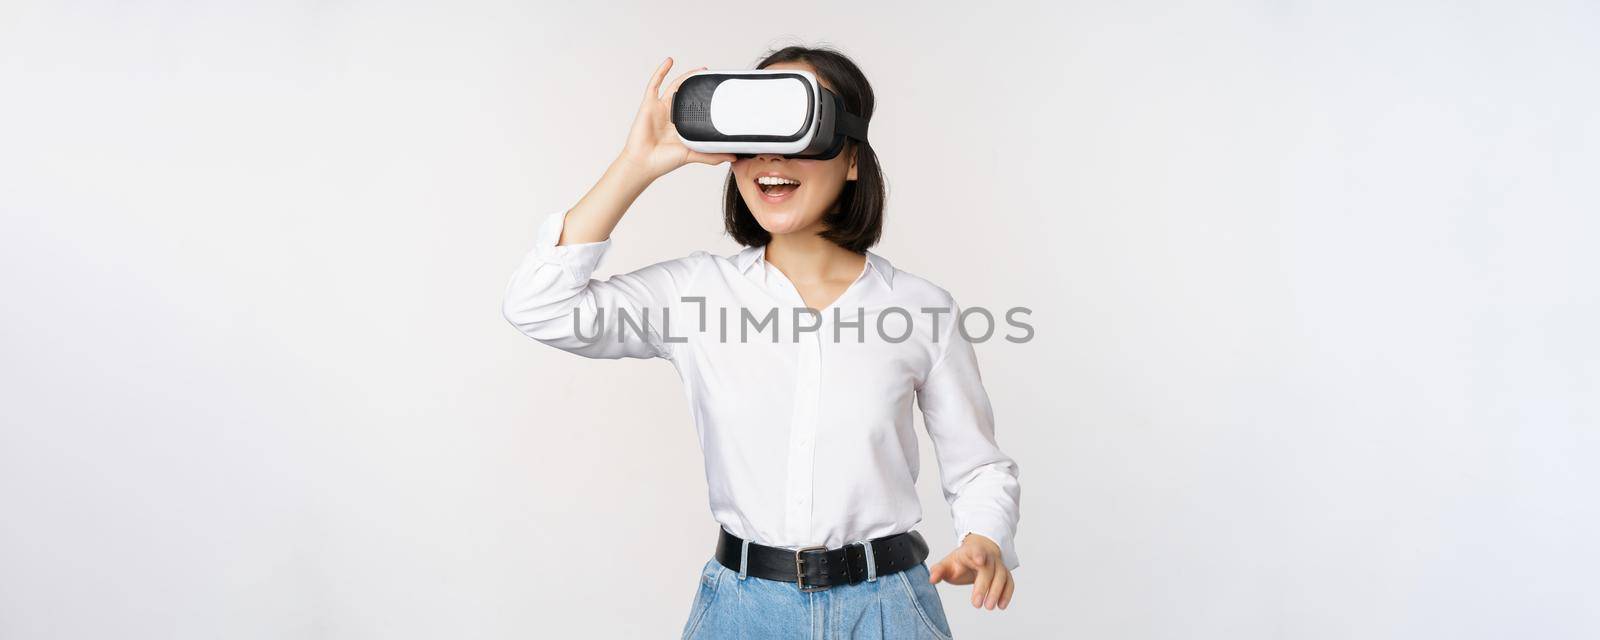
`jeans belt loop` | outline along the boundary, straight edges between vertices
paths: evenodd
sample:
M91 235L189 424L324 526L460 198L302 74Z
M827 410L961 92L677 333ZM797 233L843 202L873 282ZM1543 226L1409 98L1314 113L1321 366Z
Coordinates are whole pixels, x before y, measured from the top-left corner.
M862 545L865 553L865 561L867 568L867 582L875 582L877 576L873 548L870 540L863 540L856 543Z
M741 549L740 569L738 573L738 579L745 580L748 574L748 551L750 543L749 539L742 540Z

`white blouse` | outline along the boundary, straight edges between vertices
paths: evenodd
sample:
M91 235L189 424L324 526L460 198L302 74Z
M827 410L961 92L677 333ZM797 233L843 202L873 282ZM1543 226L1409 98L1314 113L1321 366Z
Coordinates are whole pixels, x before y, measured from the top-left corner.
M591 277L612 240L559 245L565 211L551 214L540 227L533 247L509 280L502 309L507 320L522 333L548 345L590 358L663 357L675 365L684 387L703 452L712 517L729 532L757 543L792 549L823 544L830 548L911 530L922 518L916 487L920 461L912 414L913 397L919 406L939 463L941 482L959 540L974 531L998 543L1005 567L1018 567L1014 536L1019 518L1019 465L997 447L991 408L972 346L953 321L960 309L947 291L869 251L863 272L834 303L819 313L811 311L784 274L764 260L764 247L750 247L728 257L699 252L600 280Z

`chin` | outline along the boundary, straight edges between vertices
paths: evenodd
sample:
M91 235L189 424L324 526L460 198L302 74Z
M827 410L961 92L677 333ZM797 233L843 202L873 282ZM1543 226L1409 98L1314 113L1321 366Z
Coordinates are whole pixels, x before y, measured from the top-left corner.
M810 205L809 199L790 198L783 202L774 203L766 201L759 193L745 195L745 204L759 225L770 234L777 235L791 234L813 226L823 217L821 212L809 213Z
M794 211L773 211L761 212L751 211L761 227L770 234L777 235L783 235L793 233L811 226L814 221L806 216Z

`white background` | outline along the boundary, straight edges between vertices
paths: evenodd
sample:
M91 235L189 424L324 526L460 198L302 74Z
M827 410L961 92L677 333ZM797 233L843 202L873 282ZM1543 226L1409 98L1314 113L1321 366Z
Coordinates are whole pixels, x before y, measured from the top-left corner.
M0 638L362 638L675 637L715 539L693 427L669 363L586 361L524 339L500 318L500 295L540 216L573 204L617 153L650 70L667 54L686 66L749 67L770 45L831 42L861 62L880 96L872 133L892 189L882 255L950 289L964 305L1032 307L1037 340L978 347L1003 447L1018 460L1024 489L1017 596L1008 612L973 611L965 588L941 587L958 638L1592 638L1600 635L1600 472L1600 296L1597 287L1600 14L1592 3L1054 3L1034 6L837 3L270 3L9 2L0 5L0 619ZM733 243L719 233L720 168L690 167L658 182L619 228L604 274ZM925 438L922 529L941 558L954 541Z

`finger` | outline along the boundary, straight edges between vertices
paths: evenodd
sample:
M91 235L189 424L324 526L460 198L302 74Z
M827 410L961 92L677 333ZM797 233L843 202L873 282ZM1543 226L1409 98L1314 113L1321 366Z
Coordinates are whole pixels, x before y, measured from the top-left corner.
M936 584L940 581L940 576L943 570L943 562L937 562L930 567L929 576L929 584Z
M999 603L999 607L1002 609L1006 609L1011 600L1015 585L1015 579L1012 575L1007 581L1006 586Z
M971 577L974 573L974 569L970 564L970 560L964 555L957 553L953 553L946 558L947 567L944 578L947 583L964 585L971 584Z
M646 87L645 94L646 99L656 99L659 95L661 83L673 65L673 61L671 57L667 57L657 68Z
M985 599L984 608L992 610L998 605L999 599L1003 593L1005 588L1009 581L1009 573L1003 570L997 570L995 577L988 589L988 593Z
M962 564L959 556L952 554L935 565L938 580L953 585L963 584L962 580L968 569Z
M971 597L973 607L981 607L987 594L994 572L992 568L985 566L979 568L977 572L977 577L973 584L973 593Z
M665 95L662 97L668 98L675 93L684 81L693 73L707 69L708 68L703 66L693 69L691 69L679 75L670 83Z
M965 555L953 552L945 561L947 566L943 576L944 581L953 585L971 585L976 574L975 567L971 566L971 561Z
M730 163L736 160L735 154L710 154L691 151L688 156L688 161L711 165L716 165L726 162Z

